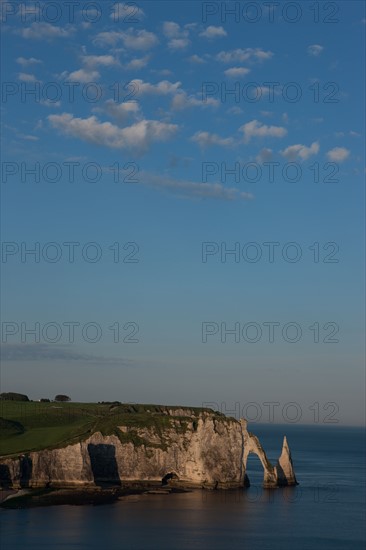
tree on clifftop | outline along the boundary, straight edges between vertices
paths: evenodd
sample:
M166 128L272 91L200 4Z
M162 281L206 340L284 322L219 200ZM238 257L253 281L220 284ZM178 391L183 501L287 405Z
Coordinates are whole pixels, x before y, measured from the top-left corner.
M60 394L58 395L56 395L54 401L60 402L64 402L71 401L71 398L69 396Z
M20 401L27 401L28 403L29 399L27 395L26 395L14 392L9 392L7 393L1 393L0 396L0 400Z

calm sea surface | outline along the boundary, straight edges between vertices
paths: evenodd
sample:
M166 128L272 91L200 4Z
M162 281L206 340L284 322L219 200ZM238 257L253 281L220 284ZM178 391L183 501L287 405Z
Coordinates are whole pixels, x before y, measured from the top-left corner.
M197 491L183 494L131 496L112 505L98 506L60 506L22 510L0 510L1 530L1 549L101 549L178 549L233 550L237 549L264 550L365 550L365 433L363 429L332 426L266 426L257 424L249 427L258 436L270 459L275 460L281 451L282 436L286 433L292 453L297 478L300 483L299 487L266 491L260 488L262 476L260 464L256 457L249 457L248 473L253 486L244 491L220 492Z

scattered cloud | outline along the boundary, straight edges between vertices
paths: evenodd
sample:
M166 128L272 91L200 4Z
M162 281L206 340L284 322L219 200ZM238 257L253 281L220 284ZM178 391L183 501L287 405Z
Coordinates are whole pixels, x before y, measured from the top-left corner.
M36 58L32 57L27 59L27 58L22 57L18 57L16 60L17 63L24 67L25 67L32 65L41 64L44 63L40 60Z
M188 95L185 91L181 90L172 98L171 108L175 110L181 110L192 107L199 107L203 108L210 107L217 107L220 103L218 99L212 98L206 98L205 101L193 95Z
M14 32L21 35L24 38L29 39L42 40L44 39L51 40L55 38L66 38L75 32L75 27L69 26L65 27L55 26L47 22L33 22L30 26L22 29L16 29Z
M189 35L189 31L187 28L183 28L178 24L172 21L165 21L163 24L163 32L164 36L168 39L168 49L175 50L184 49L190 44Z
M212 199L228 201L245 200L250 200L254 198L251 193L244 192L236 188L226 187L219 183L209 183L195 182L184 180L178 180L168 176L155 175L150 173L142 172L141 175L141 181L145 185L151 186L161 190L166 190L180 196L201 199Z
M21 134L17 134L17 137L24 140L29 141L38 141L39 139L38 137L33 135L25 134L19 133Z
M199 131L194 134L191 138L191 140L197 143L200 147L205 148L214 145L225 147L230 147L234 145L234 139L230 137L228 138L223 138L216 134L205 131Z
M205 59L196 54L193 55L188 58L188 59L191 63L200 64L206 63Z
M168 43L168 48L172 50L179 50L184 49L190 45L190 40L187 38L173 38L175 39L171 39Z
M243 132L244 136L244 142L247 143L251 140L252 137L273 137L280 138L284 137L287 133L286 128L278 126L271 126L265 125L256 120L253 120L245 124L238 129Z
M244 113L244 111L241 107L237 106L230 107L227 111L228 114L237 115L239 114L240 115Z
M2 360L11 361L29 361L56 360L81 361L118 364L126 366L131 366L135 363L133 360L100 356L83 353L73 350L71 345L59 345L51 344L36 343L32 344L3 344L1 347L1 356Z
M18 78L20 81L27 82L36 82L38 79L32 74L26 73L20 72L22 73L18 73Z
M151 49L157 45L159 41L157 36L153 33L145 30L138 30L131 28L127 31L121 33L122 39L125 47L129 49L136 50L147 50Z
M106 32L101 32L96 35L93 40L93 42L95 45L103 47L104 46L115 46L119 43L117 42L122 42L122 39L121 32L117 31L104 31Z
M222 37L227 36L227 33L223 27L221 26L218 27L210 25L205 30L200 33L199 32L199 36L209 39L213 39Z
M170 124L154 120L141 120L127 127L121 128L109 122L101 122L97 117L81 118L75 117L67 112L60 115L49 115L48 119L52 127L66 135L79 138L95 145L104 146L114 149L129 149L134 150L138 155L144 152L155 142L166 141L174 136L178 130L178 126L174 124Z
M40 102L40 104L50 108L53 107L53 108L57 108L61 106L61 101L52 101L48 99L41 99Z
M83 55L81 58L82 63L87 67L93 69L100 66L109 67L114 66L118 66L119 62L114 56L110 55Z
M124 3L120 2L118 3L114 2L111 8L112 12L110 15L111 19L116 22L122 22L137 23L141 21L141 18L145 16L145 14L141 7L134 3Z
M281 151L280 150L281 155L285 157L288 161L294 161L298 159L303 160L307 160L310 156L318 154L320 148L318 142L313 142L310 147L304 145L298 144L292 145Z
M180 25L175 22L171 21L165 21L163 24L163 33L165 37L169 39L174 38L180 38L188 36L189 33L190 32L184 29L181 29Z
M237 49L229 51L222 51L216 55L216 59L224 63L241 63L247 61L261 61L270 59L273 57L273 53L270 51L265 51L259 48L248 48L244 49Z
M142 29L138 30L130 27L127 31L110 31L98 33L94 39L94 44L101 46L116 46L117 44L122 42L125 47L130 50L137 50L139 51L151 49L157 45L159 41L157 36L153 33Z
M135 86L135 89L138 94L155 95L164 95L175 94L181 86L181 82L177 81L178 82L173 83L167 80L160 81L156 84L152 84L144 81L140 79L134 79L130 81L130 85Z
M68 81L79 82L84 83L95 82L100 78L100 74L98 71L94 70L81 68L81 69L72 72L68 74L67 79Z
M329 160L336 162L342 162L348 158L350 154L349 150L343 147L335 147L327 152L326 154Z
M268 148L263 148L258 154L256 157L257 162L261 163L261 164L265 162L269 162L271 161L273 157L273 153L272 149Z
M224 71L224 73L227 77L232 78L239 78L244 76L250 72L250 69L243 67L233 67Z
M121 103L118 103L111 99L106 101L103 109L97 108L94 109L95 113L101 111L105 112L109 115L114 118L120 123L124 124L128 119L140 113L140 108L139 104L135 101L129 101Z
M148 64L150 57L151 56L147 55L141 58L135 58L129 61L125 67L126 69L131 70L139 70L143 68Z
M316 44L312 45L309 45L307 49L308 54L316 57L320 55L324 49L324 47L320 45Z

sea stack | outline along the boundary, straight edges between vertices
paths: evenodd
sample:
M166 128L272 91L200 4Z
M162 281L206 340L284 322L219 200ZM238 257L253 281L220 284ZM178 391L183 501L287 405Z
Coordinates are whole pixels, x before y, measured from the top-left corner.
M277 482L278 486L294 485L298 485L294 471L290 450L288 445L286 436L284 436L282 451L280 456L277 462L276 468L276 472Z

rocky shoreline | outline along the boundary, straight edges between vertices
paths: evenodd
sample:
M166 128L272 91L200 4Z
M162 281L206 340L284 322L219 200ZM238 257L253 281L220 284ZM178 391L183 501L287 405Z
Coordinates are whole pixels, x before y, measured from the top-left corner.
M150 484L136 484L124 487L92 488L75 489L65 488L47 488L31 489L16 491L1 491L0 496L0 507L6 509L19 509L59 505L73 505L77 506L84 505L99 505L110 504L133 495L159 494L184 493L193 491L191 489L176 487L162 487L161 485L149 483Z

